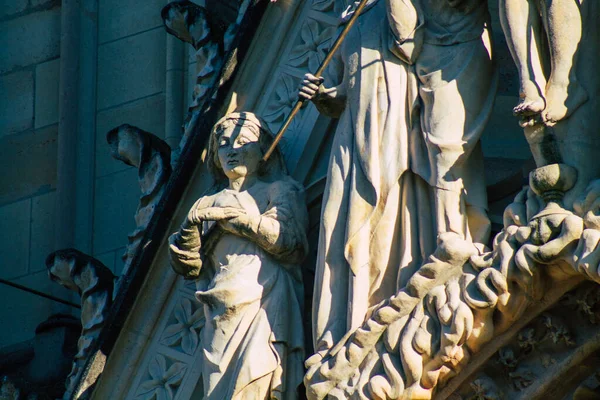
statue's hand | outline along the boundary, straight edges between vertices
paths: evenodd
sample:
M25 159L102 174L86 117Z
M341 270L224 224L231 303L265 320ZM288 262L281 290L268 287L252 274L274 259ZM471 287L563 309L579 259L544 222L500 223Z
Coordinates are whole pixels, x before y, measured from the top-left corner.
M188 215L187 220L191 225L197 225L205 221L218 221L225 220L237 217L246 213L244 211L237 208L231 207L208 207L201 209L192 209Z
M322 84L325 78L315 76L309 73L307 73L299 87L299 98L306 100L313 100L317 96L323 93L325 89Z

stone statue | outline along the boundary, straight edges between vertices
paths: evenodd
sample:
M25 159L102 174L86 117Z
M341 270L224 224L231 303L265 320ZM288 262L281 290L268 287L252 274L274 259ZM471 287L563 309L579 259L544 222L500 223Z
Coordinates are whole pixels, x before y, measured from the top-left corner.
M300 96L312 100L320 112L339 119L330 162L328 179L324 197L313 303L313 322L315 349L321 355L348 332L362 324L370 308L396 294L436 248L436 236L452 231L463 239L480 245L487 242L490 226L486 213L487 204L479 139L491 111L495 94L495 77L484 27L488 14L485 0L448 1L426 0L374 0L368 4L342 45L333 88L325 88L321 79L307 73L300 89ZM354 4L344 14L341 20L346 21L353 12Z
M520 78L520 102L514 109L514 113L522 117L522 125L529 125L535 123L535 117L540 116L544 124L551 126L570 115L589 98L587 92L577 79L574 66L576 53L582 38L582 21L578 0L500 0L500 14L502 26L512 55L518 69ZM543 70L543 31L545 31L549 49L551 71L547 82Z
M277 151L265 164L260 160L273 140L264 123L251 112L231 113L215 124L210 140L208 156L209 167L218 181L228 181L228 186L214 194L201 197L193 206L178 232L169 237L171 265L178 274L197 281L196 298L204 304L206 323L201 335L204 357L202 372L205 399L294 399L303 376L304 344L302 324L303 287L299 264L307 252L306 232L308 217L301 186L287 175L281 156Z

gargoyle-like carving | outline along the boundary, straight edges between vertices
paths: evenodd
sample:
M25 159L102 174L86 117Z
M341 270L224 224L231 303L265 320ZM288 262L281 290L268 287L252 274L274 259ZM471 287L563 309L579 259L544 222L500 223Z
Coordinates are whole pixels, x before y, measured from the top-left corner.
M560 287L561 282L585 278L598 282L600 261L600 231L596 229L597 215L595 205L598 198L597 183L592 183L578 202L575 214L561 207L562 194L573 185L573 171L566 166L552 165L534 171L529 179L536 192L525 187L505 213L505 228L496 236L492 251L478 253L473 245L451 234L442 235L438 249L399 293L373 309L361 327L349 333L325 355L317 354L307 361L309 368L305 382L310 399L322 399L328 396L341 399L393 399L430 398L454 376L493 338L506 331L520 319L531 305L538 303L552 287ZM570 335L552 317L542 316L548 339L568 345L573 344ZM514 370L512 375L525 388L531 378ZM535 337L528 341L526 331L521 341L524 346L535 346ZM516 360L511 363L511 369L517 368Z
M74 360L72 369L67 379L64 399L71 399L82 372L82 368L91 351L105 323L113 299L114 277L111 271L98 260L75 249L64 249L51 253L46 260L46 264L50 278L65 287L78 292L81 297L81 315L82 331L78 343L78 350Z
M196 51L196 82L193 90L192 101L188 108L188 113L184 126L184 133L181 145L185 144L197 120L200 111L207 99L208 93L218 79L224 60L224 56L230 47L231 41L238 29L241 18L248 6L248 1L243 1L239 9L237 20L227 27L221 26L222 21L216 21L207 9L187 0L178 0L170 3L162 9L161 14L166 31L184 42L189 43Z
M129 235L129 242L126 252L123 256L125 263L123 274L126 272L133 258L145 231L160 200L172 171L170 163L171 149L163 140L148 132L127 124L124 124L108 132L107 140L111 148L111 153L114 158L134 167L138 168L139 185L142 193L135 217L137 229Z
M302 324L302 280L300 266L308 247L306 233L308 218L302 186L288 176L278 150L265 163L261 160L273 140L264 122L251 113L230 113L216 124L211 136L207 160L217 182L229 185L213 194L201 197L190 210L180 229L169 238L171 264L176 273L196 281L196 298L202 303L206 322L201 332L201 344L204 355L202 366L205 399L295 399L303 374L304 344Z

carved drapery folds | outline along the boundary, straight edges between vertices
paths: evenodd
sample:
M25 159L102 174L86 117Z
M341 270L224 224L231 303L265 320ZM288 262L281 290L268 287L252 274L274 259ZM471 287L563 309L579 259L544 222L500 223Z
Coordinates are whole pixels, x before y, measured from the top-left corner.
M129 242L126 252L123 256L125 264L123 274L127 271L148 225L164 192L165 186L172 173L170 162L171 149L163 140L148 132L127 124L124 124L108 132L107 140L111 148L111 154L114 158L134 167L138 168L138 182L142 193L135 217L137 229L129 235Z
M81 297L81 315L82 331L78 343L78 350L74 360L72 369L67 379L66 385L67 389L63 398L70 399L76 390L86 361L92 354L93 348L106 321L113 299L114 276L111 271L98 260L75 249L66 249L51 253L46 260L46 264L50 278L65 287L78 293Z

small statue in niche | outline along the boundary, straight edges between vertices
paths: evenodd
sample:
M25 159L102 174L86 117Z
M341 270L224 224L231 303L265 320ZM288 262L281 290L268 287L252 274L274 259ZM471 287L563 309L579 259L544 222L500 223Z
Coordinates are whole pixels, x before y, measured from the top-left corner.
M205 399L295 399L303 376L304 344L302 322L303 287L299 264L307 253L306 231L308 218L302 186L287 175L280 153L276 151L266 163L261 160L272 141L267 125L252 113L231 113L215 124L210 140L208 157L209 167L218 182L228 181L228 186L214 194L202 197L194 204L179 231L169 238L172 268L187 279L197 279L197 299L204 304L206 323L201 334L204 356L202 371Z
M551 126L570 115L588 99L587 91L579 83L575 74L575 58L582 36L582 21L578 0L500 0L500 18L510 51L517 66L520 78L520 103L513 109L514 113L522 118L521 126L528 126L536 122L535 117L539 115L544 124ZM542 33L544 29L546 33L549 49L551 73L547 81L543 71Z

